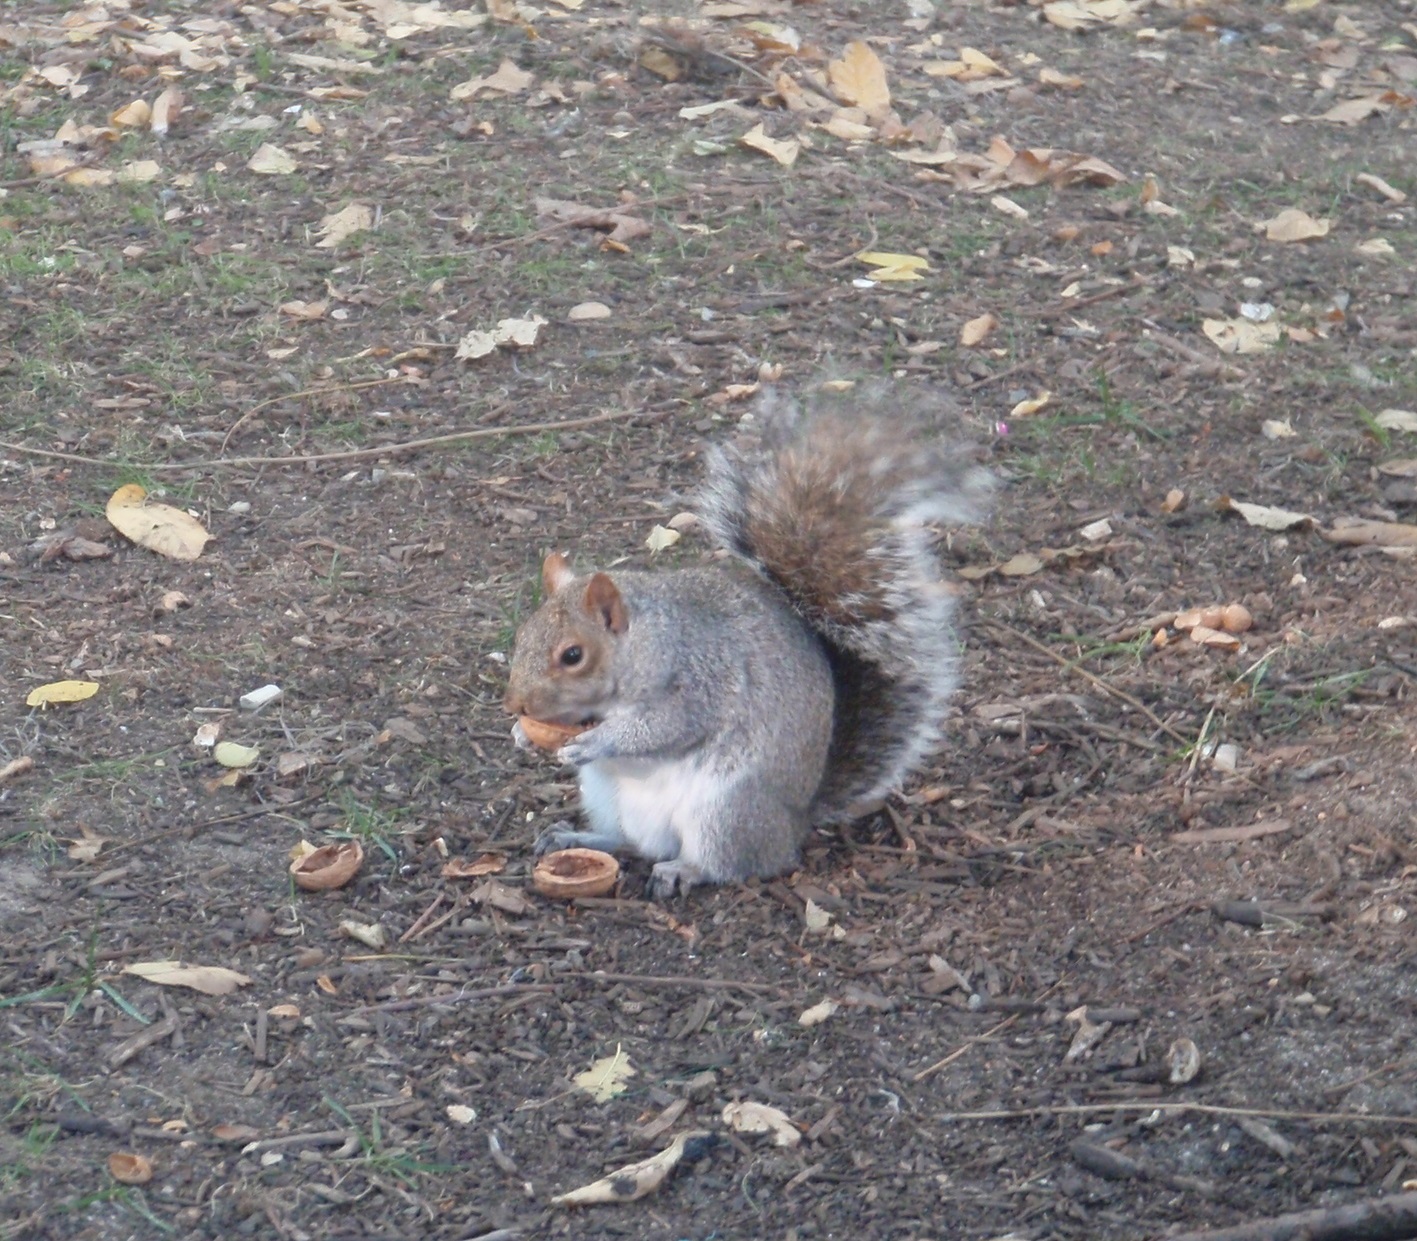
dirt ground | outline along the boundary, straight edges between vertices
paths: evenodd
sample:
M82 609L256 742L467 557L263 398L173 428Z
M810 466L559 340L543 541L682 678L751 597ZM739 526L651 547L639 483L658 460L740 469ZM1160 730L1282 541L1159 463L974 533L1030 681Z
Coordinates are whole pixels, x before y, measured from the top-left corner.
M1032 3L747 4L403 6L369 0L75 5L0 2L0 481L0 765L31 759L0 779L0 1238L1156 1238L1417 1188L1417 561L1335 538L1345 519L1417 521L1417 308L1414 304L1417 4L1139 2L1129 26ZM797 875L649 904L636 861L611 898L554 904L529 888L532 836L575 808L570 772L513 748L500 702L511 638L549 548L596 565L695 562L710 550L693 533L655 558L644 539L688 505L703 441L727 434L778 368L784 385L879 376L938 399L1002 481L987 525L946 535L941 553L964 598L964 677L942 750L884 814L812 841ZM130 482L196 515L214 539L186 562L130 544L103 517L110 493ZM656 1192L635 1202L568 1209L550 1201L696 1131L710 1135ZM307 894L286 873L294 846L355 840L366 860L349 887ZM125 968L168 959L240 972L248 982L225 995L150 983ZM1174 623L1185 609L1239 602L1254 627L1210 646ZM539 315L534 345L456 357L465 336ZM260 755L233 783L193 737L207 724ZM782 1142L726 1123L730 1103L768 1104L791 1120ZM873 280L863 250L926 259L918 280ZM67 678L98 684L87 701L31 709L31 690ZM537 210L537 196L621 214L592 229ZM1308 516L1283 531L1250 524L1223 497ZM491 854L495 874L446 878L445 862ZM573 1079L630 1066L599 1102ZM271 682L283 696L257 712L237 700ZM740 144L758 126L794 160ZM883 68L890 104L869 96L871 59Z

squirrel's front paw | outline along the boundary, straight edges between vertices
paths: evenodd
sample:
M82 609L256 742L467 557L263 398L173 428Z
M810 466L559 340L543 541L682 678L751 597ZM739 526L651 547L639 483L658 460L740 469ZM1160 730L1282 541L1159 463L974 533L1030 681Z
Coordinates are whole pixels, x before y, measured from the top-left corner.
M577 768L615 757L614 746L609 733L597 725L575 736L562 745L556 752L557 757L564 762Z
M585 833L578 831L570 820L559 820L540 832L534 841L533 848L534 854L538 856L568 848L577 847Z

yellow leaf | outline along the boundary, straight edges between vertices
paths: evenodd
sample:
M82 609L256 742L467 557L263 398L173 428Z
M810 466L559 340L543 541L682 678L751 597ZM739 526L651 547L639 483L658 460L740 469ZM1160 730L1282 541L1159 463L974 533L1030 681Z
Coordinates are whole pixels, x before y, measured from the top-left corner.
M916 272L931 271L928 260L918 255L883 252L860 252L855 257L859 260L872 266L876 267Z
M1019 401L1010 411L1010 417L1021 417L1036 414L1049 404L1052 396L1051 391L1045 390L1036 397Z
M664 550L680 541L681 536L678 531L656 524L645 541L645 547L653 553Z
M762 124L760 123L738 139L741 145L768 155L785 167L790 167L795 161L800 151L800 143L796 140L783 140L775 139L767 135Z
M199 557L211 536L197 520L184 511L165 504L145 504L146 491L138 484L128 484L115 491L108 501L105 514L112 525L133 542L172 559L191 561Z
M228 741L218 743L213 749L213 757L221 766L231 769L243 769L252 765L259 756L259 748Z
M100 687L98 683L88 681L66 680L41 685L32 690L26 698L26 705L43 707L53 704L83 701L94 696Z
M144 127L149 124L152 113L151 107L145 100L137 99L121 107L111 114L110 121L114 126L135 127Z
M575 1076L573 1080L576 1085L590 1094L596 1102L604 1103L624 1092L628 1081L637 1072L618 1045L614 1055L598 1059L585 1071Z
M844 102L861 107L869 114L884 113L890 106L891 99L884 66L874 51L864 42L856 41L847 45L840 60L831 61L828 67L829 81L834 91Z
M973 348L980 344L1000 323L992 313L986 313L966 322L961 332L961 343L964 347Z

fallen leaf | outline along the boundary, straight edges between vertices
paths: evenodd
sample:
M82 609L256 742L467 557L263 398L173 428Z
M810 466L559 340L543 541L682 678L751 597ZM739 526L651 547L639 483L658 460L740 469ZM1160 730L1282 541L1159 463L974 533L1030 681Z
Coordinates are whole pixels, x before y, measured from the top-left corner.
M1235 511L1250 525L1272 531L1282 531L1313 525L1315 520L1307 514L1266 506L1236 501L1225 495L1217 503L1216 507L1221 511Z
M218 742L213 748L212 755L217 763L229 769L244 769L255 763L260 753L259 747L242 745L231 741Z
M999 326L999 320L991 313L986 313L970 320L965 323L961 331L960 344L968 349L980 345L992 331Z
M208 995L219 996L230 994L240 987L251 984L252 979L233 970L217 966L184 966L178 961L135 962L123 968L122 973L131 974L158 985L186 987Z
M137 99L119 108L110 115L110 124L121 127L147 127L150 123L152 112L151 106L144 100Z
M1417 412L1398 409L1386 409L1376 415L1374 421L1377 426L1384 429L1407 432L1417 432Z
M573 1078L574 1084L587 1093L598 1103L604 1103L621 1094L627 1089L629 1079L637 1075L637 1071L618 1046L613 1055L598 1059L587 1069Z
M295 299L281 304L278 308L278 312L293 318L309 321L323 318L327 313L329 304L327 300L309 301Z
M1010 410L1009 417L1024 417L1038 413L1050 403L1052 395L1051 391L1045 390L1035 397L1022 400L1016 403Z
M1252 354L1270 349L1279 341L1282 332L1281 325L1274 321L1259 323L1243 318L1229 320L1205 319L1202 323L1202 332L1225 354Z
M1417 458L1394 460L1379 464L1377 468L1380 473L1393 477L1408 477L1417 478Z
M1263 421L1261 425L1262 434L1266 439L1275 440L1297 437L1297 433L1287 417L1281 420L1277 419L1268 419Z
M476 360L494 353L497 348L497 340L493 333L485 330L473 330L462 336L454 355L457 360Z
M650 552L655 553L665 550L680 541L681 536L679 532L661 525L655 525L646 539L644 545Z
M1364 185L1374 190L1383 197L1392 202L1398 204L1404 203L1408 196L1404 191L1398 189L1382 178L1374 174L1364 172L1356 175L1354 179L1357 183Z
M40 685L30 691L26 699L26 705L32 707L45 707L53 704L79 702L94 696L100 688L99 684L91 681L67 680Z
M295 172L298 167L296 160L287 152L281 148L270 144L261 144L246 163L247 170L263 175L285 175Z
M718 1139L704 1131L697 1130L678 1135L666 1149L651 1157L623 1167L590 1184L551 1198L552 1205L577 1206L604 1203L622 1203L636 1200L656 1191L674 1168L685 1158L692 1160L700 1157Z
M781 140L770 137L766 134L763 124L759 123L737 140L741 145L768 155L784 167L791 167L800 152L801 144L797 139Z
M96 860L103 846L110 839L97 834L85 824L80 825L81 838L70 841L67 854L71 859L84 862Z
M779 1109L770 1105L748 1101L727 1103L722 1112L723 1122L736 1132L749 1133L768 1133L772 1135L773 1144L780 1147L790 1147L800 1143L802 1135L786 1114Z
M627 213L629 208L600 209L587 207L574 202L537 196L534 203L538 216L549 217L554 221L574 227L585 227L608 231L610 240L623 244L650 234L652 230L651 225Z
M500 320L493 334L494 342L501 347L515 349L528 349L536 344L540 328L549 322L537 313L525 318L510 318Z
M1319 529L1320 535L1329 542L1348 545L1368 545L1382 547L1417 547L1417 525L1361 519L1345 518L1336 521L1330 530Z
M884 281L910 281L923 279L921 273L932 271L927 259L917 255L867 251L858 253L855 258L875 268L869 275L871 280Z
M1068 90L1079 90L1085 86L1084 80L1076 76L1065 74L1060 71L1046 67L1038 73L1038 81L1043 85Z
M351 918L339 921L338 928L341 933L376 952L380 952L387 946L388 936L386 929L380 923L368 923Z
M1386 238L1371 238L1356 244L1355 251L1364 257L1375 258L1388 258L1396 256L1396 250Z
M452 102L469 101L484 93L506 96L520 93L528 89L534 82L534 75L522 69L509 59L504 58L499 67L493 74L464 82L453 87L449 96Z
M371 208L360 203L351 203L339 211L323 217L316 231L322 237L316 244L318 248L334 248L350 236L373 227L374 214Z
M837 1001L827 998L803 1011L798 1018L799 1025L805 1028L811 1028L829 1019L841 1007Z
M1298 208L1286 208L1271 219L1263 222L1267 240L1288 243L1326 237L1330 231L1331 221L1326 218L1314 218Z
M1397 100L1407 98L1391 91L1346 100L1334 105L1315 119L1346 125L1357 125L1376 114L1389 111Z
M845 103L860 107L871 117L883 115L889 108L891 99L884 66L870 46L862 41L854 41L846 46L840 59L831 61L828 66L828 79L835 94Z
M151 131L160 137L165 136L180 115L184 101L184 95L179 87L169 86L160 93L152 105L150 124Z

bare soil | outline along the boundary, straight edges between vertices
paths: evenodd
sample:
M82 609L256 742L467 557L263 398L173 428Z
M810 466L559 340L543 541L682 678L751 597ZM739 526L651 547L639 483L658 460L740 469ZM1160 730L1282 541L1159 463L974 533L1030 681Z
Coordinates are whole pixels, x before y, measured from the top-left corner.
M146 4L100 10L1 2L0 305L0 765L28 756L34 769L0 781L0 1236L7 1238L1137 1238L1373 1198L1417 1183L1417 563L1322 537L1340 517L1413 522L1413 483L1378 467L1417 454L1417 435L1379 422L1381 410L1417 410L1412 2L1143 4L1134 25L1071 33L1022 4L857 7L838 0L710 18L683 4L648 42L641 9L600 0L391 35L364 3ZM811 842L798 874L653 905L634 862L613 897L556 905L530 891L531 838L575 806L570 773L513 748L499 702L512 633L552 547L586 564L649 564L645 536L688 504L701 447L750 407L721 396L768 366L797 388L840 374L936 392L1002 480L988 525L948 535L941 551L966 600L964 683L939 756L880 816ZM803 83L860 38L880 55L902 124L928 113L974 155L996 138L1105 159L1126 181L971 192L880 140L835 136L772 95L778 71ZM171 81L187 96L168 137L135 126L80 152L98 168L156 159L155 180L87 189L38 175L21 145L108 118ZM128 544L102 517L108 495L131 481L200 516L215 540L188 564ZM572 1212L549 1199L662 1149L690 1129L715 1140L648 1198ZM295 890L286 872L292 847L355 838L367 856L353 884L325 895ZM653 227L622 245L537 215L535 194L627 212ZM1234 650L1196 644L1168 625L1177 610L1238 601L1256 620ZM1224 356L1201 327L1266 302L1286 329L1272 349ZM251 981L226 996L156 986L122 970L160 959L237 970ZM549 320L533 349L458 361L461 336L532 312ZM802 1136L789 1147L724 1125L735 1100L781 1108ZM261 756L235 787L192 738L212 723ZM862 249L928 257L923 281L863 285ZM1216 507L1221 496L1312 514L1317 526L1269 532ZM997 89L924 70L977 48L1017 80ZM1291 207L1333 222L1326 238L1271 242L1260 223ZM535 78L516 94L449 99L506 58ZM572 1078L617 1053L636 1070L606 1103ZM353 202L373 209L372 227L321 249L320 220ZM809 140L791 168L735 142L760 120L770 136ZM29 691L64 678L98 682L88 701L32 710ZM744 29L752 19L793 25L804 47L787 56ZM1382 95L1382 107L1355 125L1312 119L1347 99ZM294 172L259 176L245 166L262 142L292 153ZM494 880L445 878L445 861L501 857ZM147 1184L119 1184L108 1164L121 1151L152 1162ZM989 312L1000 324L978 349L959 345L963 324ZM214 41L183 57L151 42L166 29ZM270 682L283 697L256 713L237 699ZM508 434L411 447L411 442L493 427ZM651 45L671 61L674 82L638 63ZM732 98L740 107L686 120L679 109ZM691 532L661 563L708 555ZM30 72L70 66L80 93ZM1077 90L1039 83L1040 68L1083 79ZM828 998L840 1007L815 1026L798 1017ZM1191 1042L1199 1075L1171 1078ZM569 321L590 300L610 317ZM315 319L279 308L325 301Z

